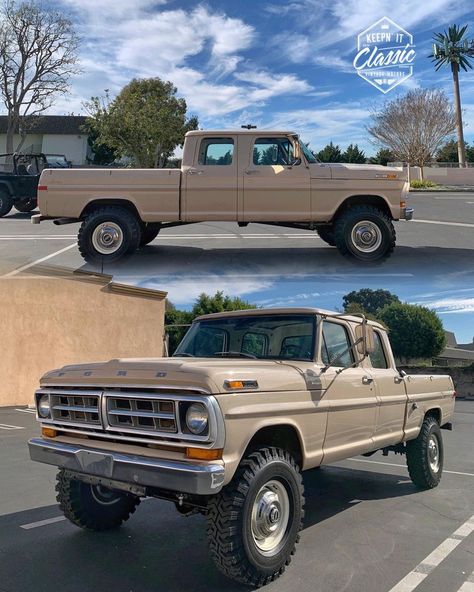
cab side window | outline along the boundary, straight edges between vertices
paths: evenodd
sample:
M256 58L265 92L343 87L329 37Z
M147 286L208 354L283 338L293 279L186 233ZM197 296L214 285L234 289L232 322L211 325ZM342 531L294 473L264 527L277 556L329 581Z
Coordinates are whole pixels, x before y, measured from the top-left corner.
M388 367L387 359L385 353L381 336L377 331L374 331L374 336L375 348L374 352L370 354L370 358L371 362L373 368L383 369L387 369Z
M253 150L253 164L257 166L288 165L292 163L293 159L294 150L292 142L287 138L283 137L267 138L256 138Z
M231 165L233 160L234 146L234 140L231 138L202 138L200 145L198 159L198 165L211 165L215 166L224 165Z
M338 358L338 360L335 365L339 367L351 366L354 362L352 350L348 349L351 345L348 333L346 327L341 324L327 321L323 321L321 356L324 364L329 364L333 362Z

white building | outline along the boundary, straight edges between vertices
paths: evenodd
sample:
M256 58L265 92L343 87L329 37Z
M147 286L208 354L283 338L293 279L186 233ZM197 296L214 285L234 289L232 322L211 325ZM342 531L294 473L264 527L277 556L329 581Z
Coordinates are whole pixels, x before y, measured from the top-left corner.
M82 165L87 163L87 157L91 156L91 150L88 144L88 134L83 130L87 118L83 116L62 116L47 115L36 117L28 122L28 130L20 151L27 153L41 153L53 155L63 155L74 165ZM0 116L0 153L6 153L7 116ZM19 145L22 138L18 132L14 138L14 151Z

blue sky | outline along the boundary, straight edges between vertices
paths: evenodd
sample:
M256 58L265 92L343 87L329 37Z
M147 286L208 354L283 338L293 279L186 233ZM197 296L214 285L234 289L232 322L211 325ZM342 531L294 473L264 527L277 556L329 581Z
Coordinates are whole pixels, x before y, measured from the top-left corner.
M180 95L186 97L190 113L197 115L204 128L234 127L249 122L265 127L289 128L301 133L314 149L321 149L330 139L344 147L355 141L369 153L375 152L365 131L371 109L407 90L418 86L444 88L451 97L451 77L448 68L435 73L429 58L432 34L455 22L469 25L474 38L474 12L472 2L467 0L434 0L427 2L372 0L270 0L242 1L228 0L200 2L167 0L53 0L56 6L68 12L75 23L82 38L81 59L83 74L74 79L70 96L58 100L51 113L83 113L82 102L108 89L113 97L132 77L158 76L174 82ZM412 77L385 96L357 75L352 65L357 45L357 35L383 16L387 16L413 35L417 53ZM461 76L467 140L474 140L474 71Z
M125 276L117 280L138 284L143 287L167 290L169 299L179 308L189 310L200 293L214 294L218 289L231 296L238 296L251 303L263 307L314 307L332 310L342 310L342 297L350 291L365 288L377 289L382 288L394 293L404 302L426 306L439 314L446 329L455 332L459 344L472 342L474 338L474 284L472 270L466 273L457 271L449 273L441 268L438 273L409 270L399 272L363 270L356 266L353 271L327 271L317 274L286 273L280 276L260 270L247 278L235 273L216 270L214 274L210 273L195 275L178 271L175 275L141 278Z

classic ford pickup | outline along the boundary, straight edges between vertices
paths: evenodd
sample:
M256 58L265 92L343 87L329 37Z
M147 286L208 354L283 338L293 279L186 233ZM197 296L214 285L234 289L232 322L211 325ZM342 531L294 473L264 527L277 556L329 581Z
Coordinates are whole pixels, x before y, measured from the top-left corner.
M41 213L31 217L34 224L46 219L54 219L56 225L82 221L78 237L79 250L86 261L93 263L111 262L130 254L153 241L162 228L205 221L232 221L242 226L255 222L317 231L322 239L349 257L368 262L387 258L394 249L396 236L392 220L413 218L413 209L405 206L409 187L402 169L376 165L330 164L319 162L295 133L286 131L241 130L237 131L190 131L186 135L181 169L116 169L46 170L42 173L38 188L38 202Z
M206 315L195 320L172 358L144 359L117 359L106 362L63 367L45 374L34 399L43 435L29 441L31 459L59 467L56 497L65 516L79 527L97 531L117 527L132 514L143 496L172 500L181 514L200 512L206 515L209 547L217 566L229 577L253 586L263 585L281 575L293 556L304 518L304 493L301 472L359 454L369 455L378 450L405 454L411 479L419 488L433 488L440 482L443 466L443 444L441 428L451 429L455 394L450 376L408 375L397 370L386 331L381 325L357 316L348 316L315 309L296 308L246 311Z

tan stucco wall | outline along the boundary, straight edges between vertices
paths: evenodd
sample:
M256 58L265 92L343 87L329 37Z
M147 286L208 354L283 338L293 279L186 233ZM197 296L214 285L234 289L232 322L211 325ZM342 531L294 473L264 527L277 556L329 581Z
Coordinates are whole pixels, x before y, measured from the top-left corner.
M49 134L39 135L27 134L20 151L24 150L32 145L39 147L44 154L58 154L63 155L75 165L84 165L86 161L88 146L87 141L88 135ZM0 134L0 153L6 153L6 134ZM14 135L14 150L18 146L21 140L20 135Z
M46 371L66 364L106 360L118 357L136 357L161 356L163 352L165 292L127 290L103 280L19 276L0 280L0 297L2 304L2 313L0 319L1 354L0 359L0 406L31 404L40 376Z
M463 168L439 167L425 167L423 170L424 178L435 182L442 185L474 185L474 167ZM410 180L417 180L421 179L421 171L419 167L410 167Z

